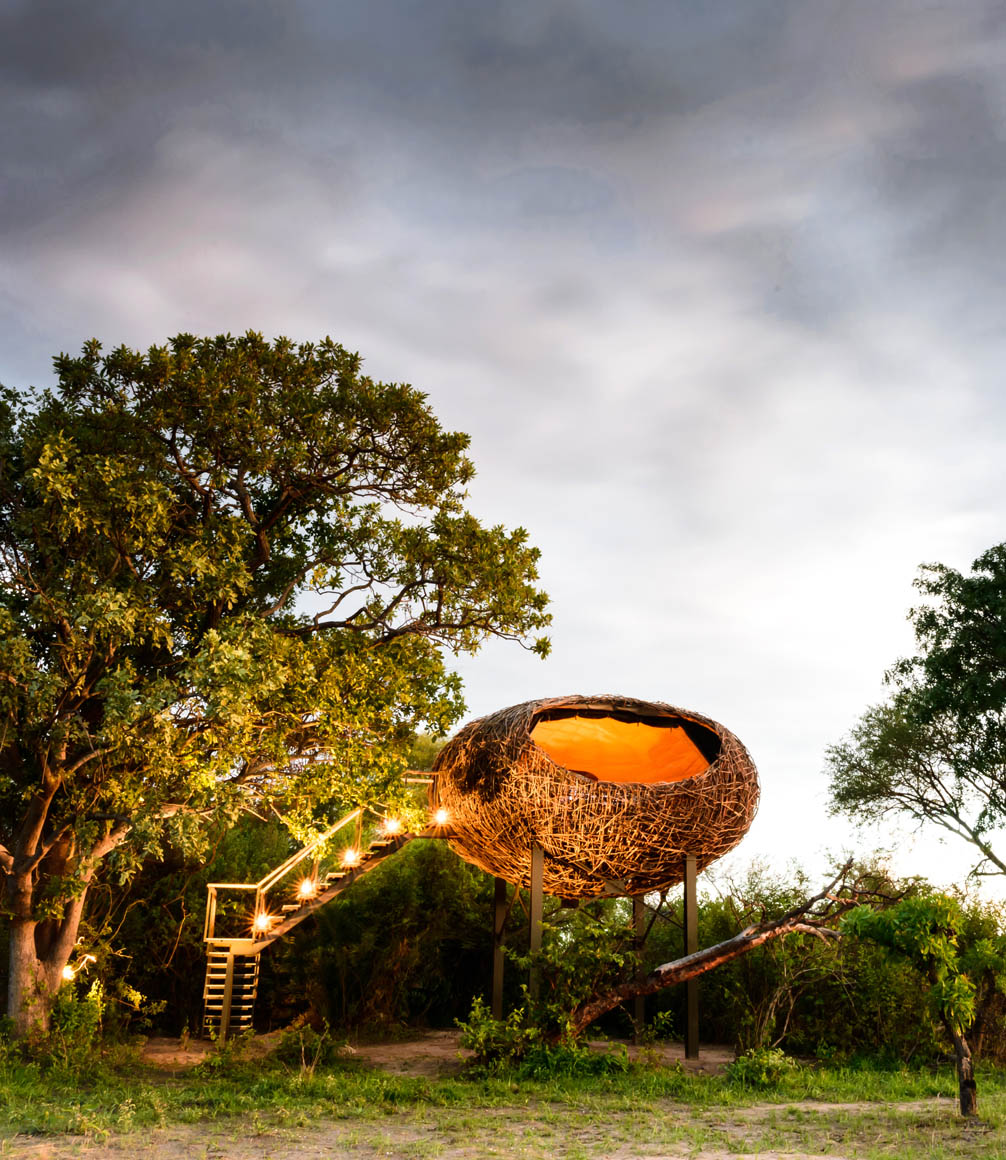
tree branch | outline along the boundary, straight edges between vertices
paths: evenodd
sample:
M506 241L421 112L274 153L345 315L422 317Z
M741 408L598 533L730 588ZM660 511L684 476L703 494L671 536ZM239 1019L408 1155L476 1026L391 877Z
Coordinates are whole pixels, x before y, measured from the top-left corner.
M628 999L651 994L666 987L687 981L736 958L773 939L797 932L810 933L820 938L837 938L839 933L822 924L825 917L831 921L838 914L854 906L858 900L855 893L841 898L834 893L853 867L851 859L822 891L794 907L779 918L749 927L727 940L676 960L660 965L643 978L618 985L604 994L581 1003L571 1014L569 1025L573 1035L579 1035L598 1017ZM809 913L822 902L837 903L824 915L809 918Z

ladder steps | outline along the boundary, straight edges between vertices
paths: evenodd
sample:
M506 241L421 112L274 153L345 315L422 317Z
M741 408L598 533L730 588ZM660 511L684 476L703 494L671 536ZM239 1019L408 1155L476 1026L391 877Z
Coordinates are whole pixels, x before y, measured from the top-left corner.
M259 974L258 956L232 955L218 947L212 947L208 952L204 989L204 1004L203 1027L205 1032L214 1031L238 1032L251 1028ZM227 979L229 962L231 966L231 990L227 1026L223 1028L223 1013L227 998Z

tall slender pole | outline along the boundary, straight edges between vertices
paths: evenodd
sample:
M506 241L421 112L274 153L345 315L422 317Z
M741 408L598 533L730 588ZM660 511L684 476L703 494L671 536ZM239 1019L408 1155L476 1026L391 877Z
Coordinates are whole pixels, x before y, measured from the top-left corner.
M503 991L505 956L504 951L504 930L507 914L507 884L505 880L497 877L495 881L494 900L493 951L491 1009L493 1020L503 1020Z
M640 960L637 969L637 979L641 979L645 972L642 960L643 943L646 931L646 925L645 904L643 896L632 896L632 907L635 949L640 956ZM645 1024L645 995L635 997L634 1006L634 1037L637 1042Z
M529 949L532 957L542 948L543 886L544 854L542 848L534 843L531 849L531 861L529 915L530 932ZM540 969L533 961L530 973L529 984L529 996L533 1001L538 999L540 988Z
M695 953L698 949L697 896L697 880L696 857L689 855L685 857L684 896L685 955ZM699 1032L698 979L694 978L686 981L686 1008L685 1053L687 1059L699 1059Z

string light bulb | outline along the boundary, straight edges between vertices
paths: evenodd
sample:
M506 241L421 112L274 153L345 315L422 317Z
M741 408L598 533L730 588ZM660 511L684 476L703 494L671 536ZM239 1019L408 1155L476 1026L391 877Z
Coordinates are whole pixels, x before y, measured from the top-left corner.
M272 921L272 916L267 913L263 912L256 915L253 925L255 930L259 932L265 932L270 928Z
M360 853L357 849L350 847L343 851L342 858L342 865L346 867L353 867L359 864L360 860Z
M310 878L306 878L299 883L297 893L299 898L305 900L313 897L316 892L316 884L314 880Z
M402 823L400 819L393 817L386 817L383 823L383 829L386 835L396 835L402 831Z
M443 807L439 807L434 814L434 821L436 825L441 826L445 825L448 821L449 817L448 811Z

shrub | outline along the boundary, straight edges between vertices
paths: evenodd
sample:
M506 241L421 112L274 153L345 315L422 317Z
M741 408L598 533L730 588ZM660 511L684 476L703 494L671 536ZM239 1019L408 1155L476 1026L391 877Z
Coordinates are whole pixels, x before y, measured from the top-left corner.
M777 1048L767 1048L763 1047L751 1050L738 1057L725 1070L729 1082L745 1089L766 1090L779 1086L782 1081L800 1071L802 1066L794 1059Z

